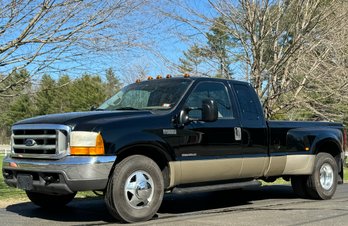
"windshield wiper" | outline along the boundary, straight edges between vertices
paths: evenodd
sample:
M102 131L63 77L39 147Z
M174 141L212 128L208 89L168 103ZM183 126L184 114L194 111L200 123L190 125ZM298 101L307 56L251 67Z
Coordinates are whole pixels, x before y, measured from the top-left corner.
M139 109L131 107L121 107L119 108L114 109L116 110L139 110Z

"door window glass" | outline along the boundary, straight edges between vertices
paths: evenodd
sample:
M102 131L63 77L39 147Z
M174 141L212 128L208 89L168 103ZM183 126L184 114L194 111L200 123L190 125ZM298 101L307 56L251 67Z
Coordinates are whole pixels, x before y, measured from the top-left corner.
M189 96L186 102L186 106L192 108L202 108L202 101L205 99L213 99L217 103L218 109L218 118L229 118L233 117L230 103L227 91L225 85L221 83L211 82L204 82L199 84ZM192 118L202 118L202 110L191 110L188 115Z

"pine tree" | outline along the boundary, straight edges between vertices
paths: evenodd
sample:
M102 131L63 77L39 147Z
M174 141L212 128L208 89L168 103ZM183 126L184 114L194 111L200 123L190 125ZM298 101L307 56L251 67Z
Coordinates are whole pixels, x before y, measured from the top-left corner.
M24 91L25 91L27 87L31 85L30 82L30 75L28 71L24 69L20 69L22 70L12 70L12 72L6 75L0 75L0 96L6 97L7 96L15 96L20 94Z
M6 113L6 117L4 119L6 125L10 127L11 125L17 121L27 118L35 116L35 112L33 100L29 94L23 94L10 104L8 109Z
M179 58L180 63L179 67L179 71L184 74L185 73L191 73L198 74L199 72L198 68L200 64L201 64L203 60L202 49L196 44L194 44L194 45L190 47L190 49L184 52L184 58Z
M107 80L105 86L105 93L107 98L111 97L112 96L121 89L122 85L123 85L112 69L113 68L110 68L106 70L106 78Z
M57 91L57 85L55 81L50 75L46 74L42 77L40 86L35 98L35 106L37 107L36 114L41 115L56 113L58 110L55 105L57 99L60 99L59 93Z
M70 106L72 111L85 111L89 110L93 107L99 106L106 98L105 87L100 77L101 76L94 76L86 74L72 82L70 93L70 98L71 104Z
M201 47L197 44L195 44L182 54L185 56L183 58L179 58L180 64L178 68L180 72L185 73L189 73L200 74L199 67L203 65L209 61L211 61L215 64L217 64L217 71L215 76L221 78L232 79L232 71L230 68L230 66L234 60L229 53L229 49L236 46L235 40L232 39L228 32L228 29L225 21L220 17L215 20L208 33L206 33L207 41L206 46ZM210 68L211 62L208 63Z
M207 34L208 44L208 48L204 49L206 53L209 58L218 61L218 71L216 75L218 77L229 79L232 79L232 72L230 68L232 61L228 53L229 48L234 45L229 34L227 33L228 29L225 21L222 17L218 17L214 22L210 30Z
M31 84L30 75L27 70L21 69L23 70L14 70L10 73L6 75L0 75L0 79L1 81L0 86L0 143L9 143L10 129L13 123L17 121L28 117L32 117L34 114L32 99L28 94L32 88Z
M56 95L56 101L54 102L55 108L54 106L55 111L60 112L70 112L71 110L71 106L70 108L71 102L71 84L72 82L69 76L68 75L64 75L60 77L57 82Z

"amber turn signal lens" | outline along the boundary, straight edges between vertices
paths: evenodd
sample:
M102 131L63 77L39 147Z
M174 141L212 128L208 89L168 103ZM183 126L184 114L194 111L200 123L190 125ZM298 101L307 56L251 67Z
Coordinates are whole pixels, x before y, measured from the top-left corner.
M73 155L102 155L105 153L103 140L101 135L99 133L96 138L96 145L91 147L77 146L71 146L70 149L70 154Z

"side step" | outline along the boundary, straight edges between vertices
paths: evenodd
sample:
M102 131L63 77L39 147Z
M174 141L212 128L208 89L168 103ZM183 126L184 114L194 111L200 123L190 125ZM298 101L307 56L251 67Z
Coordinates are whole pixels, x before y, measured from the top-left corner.
M256 180L251 180L253 181L239 182L230 183L222 184L206 185L202 186L188 187L175 187L172 191L172 193L179 194L191 193L196 192L209 192L216 191L227 190L238 189L247 187L252 186L257 186L257 187L261 186L262 183L261 182Z

